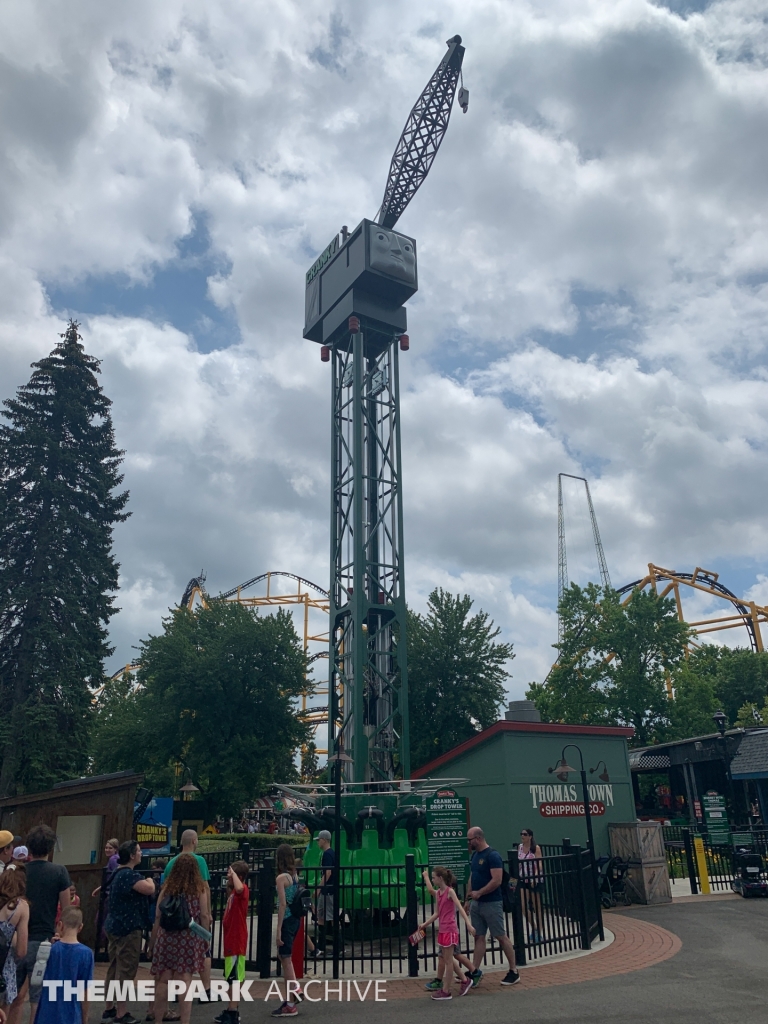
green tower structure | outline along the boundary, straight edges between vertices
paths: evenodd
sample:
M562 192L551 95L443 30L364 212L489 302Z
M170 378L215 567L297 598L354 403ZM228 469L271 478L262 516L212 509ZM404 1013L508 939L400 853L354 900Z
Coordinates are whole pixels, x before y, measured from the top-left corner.
M342 228L306 273L304 337L320 343L322 360L332 365L330 649L329 653L329 753L343 750L351 760L343 762L343 782L357 784L358 792L381 792L397 778L410 779L405 581L404 568L399 376L399 356L409 348L405 303L418 288L416 240L393 230L396 222L427 175L448 125L464 54L459 35L448 40L448 49L410 114L394 154L381 207L375 221L365 219L352 231ZM466 110L469 93L461 86L458 103Z

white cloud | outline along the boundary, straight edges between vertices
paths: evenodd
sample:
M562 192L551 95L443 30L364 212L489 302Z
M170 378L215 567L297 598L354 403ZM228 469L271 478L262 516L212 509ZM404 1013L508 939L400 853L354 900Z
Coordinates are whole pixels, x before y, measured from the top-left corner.
M28 376L28 363L51 348L62 321L47 307L44 284L63 288L92 274L149 282L199 219L222 260L207 282L210 298L235 316L242 343L206 354L175 327L144 317L80 309L87 346L100 357L125 462L133 516L116 534L123 585L114 632L120 664L202 566L214 591L268 568L284 568L322 583L327 579L329 381L315 345L301 341L303 271L340 225L373 215L380 202L389 158L407 113L454 31L464 35L470 111L454 117L429 179L400 224L420 242L420 291L408 308L413 349L404 362L403 428L408 586L419 608L434 585L470 591L517 645L512 692L548 668L555 632L557 472L589 476L614 583L638 577L650 560L678 568L747 564L754 580L766 567L766 325L768 318L766 25L757 0L719 2L685 18L645 0L571 0L541 8L516 0L353 3L176 0L119 6L76 0L67 9L21 0L5 4L0 49L0 364L5 396Z

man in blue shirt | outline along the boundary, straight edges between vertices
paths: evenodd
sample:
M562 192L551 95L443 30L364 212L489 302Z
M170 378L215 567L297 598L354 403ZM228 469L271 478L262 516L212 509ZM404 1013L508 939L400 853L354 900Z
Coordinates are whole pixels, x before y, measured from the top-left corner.
M473 957L472 985L478 985L483 973L480 969L486 950L486 935L489 930L504 952L510 968L500 983L505 986L515 985L521 980L516 968L514 949L506 931L502 903L501 889L503 870L503 859L486 841L482 829L476 826L469 829L467 836L471 854L471 867L470 890L467 894L467 900L471 900L470 917L476 932Z

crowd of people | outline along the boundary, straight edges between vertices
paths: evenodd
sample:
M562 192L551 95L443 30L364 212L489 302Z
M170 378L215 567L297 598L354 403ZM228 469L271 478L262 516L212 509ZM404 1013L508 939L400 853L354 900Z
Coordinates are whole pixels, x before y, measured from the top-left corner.
M210 998L213 918L208 864L197 852L198 834L190 828L181 835L181 852L169 860L153 859L150 871L138 871L143 855L138 841L109 839L104 849L107 862L102 884L91 895L100 897L99 925L108 954L107 984L135 982L143 950L151 961L151 973L156 981L154 1002L149 1006L144 1020L189 1022L192 1003L181 996L175 1008L168 1000L170 979L183 983L185 993L196 975L201 997ZM0 829L0 1024L19 1024L26 1000L30 1005L30 1022L37 1024L87 1024L88 1002L61 1002L62 989L52 995L42 980L87 981L93 978L94 958L92 950L78 941L83 922L78 896L65 866L50 861L57 837L51 828L40 824L22 839ZM503 859L487 842L481 828L469 829L470 877L465 904L459 901L454 874L439 865L424 874L424 884L436 903L436 911L421 927L420 934L437 921L440 952L437 977L426 985L434 999L451 999L454 975L462 996L480 983L488 931L500 946L509 964L501 985L516 985L519 980L512 943L507 935L502 905ZM271 1015L296 1016L302 994L293 966L293 948L310 905L318 921L317 943L323 953L337 912L334 884L335 857L330 832L321 830L315 838L321 852L319 880L313 894L303 887L292 846L283 843L275 851L277 903L277 954L287 989L286 999ZM240 859L228 866L222 930L225 981L244 981L248 946L249 865ZM542 854L531 829L523 829L518 850L519 886L523 915L533 942L541 930ZM139 1024L125 1002L107 1002L102 1018L103 1024ZM457 917L461 916L474 940L472 960L461 952ZM239 1024L238 1004L233 1000L215 1019L216 1024ZM319 954L307 935L309 955Z

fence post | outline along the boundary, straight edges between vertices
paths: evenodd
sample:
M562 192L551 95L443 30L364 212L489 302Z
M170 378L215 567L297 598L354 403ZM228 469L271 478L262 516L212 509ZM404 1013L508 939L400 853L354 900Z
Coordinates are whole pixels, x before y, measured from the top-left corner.
M513 943L517 965L525 967L526 961L525 934L523 924L521 902L522 898L519 883L519 867L518 854L516 850L508 850L508 861L510 878L515 881L514 897L512 903L512 919Z
M256 950L256 966L260 978L269 978L271 973L272 919L273 915L275 891L275 877L274 860L270 858L265 860L258 874L258 900Z
M698 894L697 875L690 829L682 829L683 835L684 846L690 885L692 895Z
M416 887L415 856L408 853L405 858L406 904L406 919L408 936L412 935L418 928L418 909ZM417 947L408 942L408 977L417 977L419 972L418 957L418 951Z
M594 904L594 911L598 926L598 933L600 941L604 941L605 937L602 915L602 905L598 877L598 873L594 850L590 847L588 850L590 863L590 874Z
M591 949L591 943L587 910L586 894L584 884L584 874L582 860L582 849L580 845L569 845L572 858L576 895L576 904L581 934L581 948L587 950ZM591 871L590 873L590 885L592 882Z

